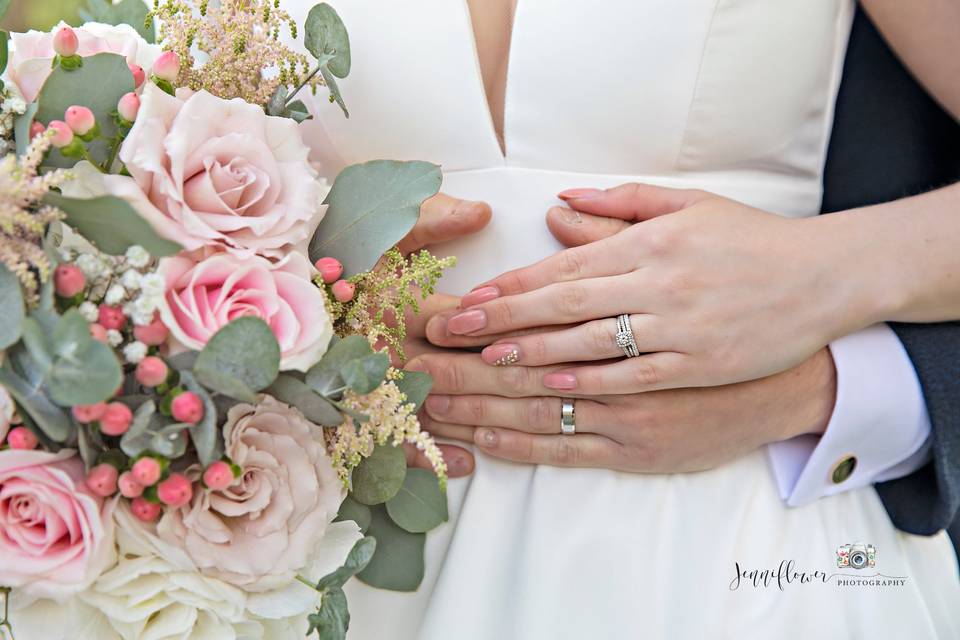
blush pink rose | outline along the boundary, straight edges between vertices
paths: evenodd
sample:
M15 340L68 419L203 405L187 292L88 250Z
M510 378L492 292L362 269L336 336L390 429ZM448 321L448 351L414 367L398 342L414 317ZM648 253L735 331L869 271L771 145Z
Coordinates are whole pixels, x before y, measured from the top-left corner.
M61 599L86 588L115 560L113 510L115 500L105 501L88 490L84 481L84 465L73 450L63 450L55 454L37 450L8 450L0 452L0 584L22 590L30 596Z
M325 296L311 281L312 270L307 260L300 253L292 252L276 263L257 256L241 258L225 253L215 254L198 262L182 255L162 260L159 271L166 283L166 293L160 307L161 320L168 327L176 345L185 349L200 350L218 330L236 318L250 316L261 318L270 326L279 343L281 351L281 369L306 371L323 356L333 334L332 322L325 308Z
M243 469L242 477L224 491L198 491L188 505L166 511L156 529L161 539L181 547L203 573L255 593L285 587L296 574L310 564L345 496L345 491L327 453L321 427L311 423L296 409L264 395L256 405L238 404L229 410L223 429L226 455ZM197 477L202 470L195 468L191 472Z
M32 31L11 34L10 57L8 68L9 79L17 85L27 102L33 102L52 70L52 61L56 54L53 46L54 34L67 24L62 22L49 32ZM148 44L130 25L123 24L114 26L97 23L88 23L74 29L79 41L78 55L85 57L101 53L112 53L124 56L129 64L134 64L149 69L162 52L161 46Z
M202 91L197 93L181 90L174 98L151 84L145 88L135 124L123 145L120 156L133 178L105 176L105 187L110 193L128 200L153 225L157 232L191 250L217 247L242 257L257 254L278 259L295 247L303 248L321 219L321 204L327 190L308 161L308 150L293 119L266 116L262 108L239 100L224 100Z

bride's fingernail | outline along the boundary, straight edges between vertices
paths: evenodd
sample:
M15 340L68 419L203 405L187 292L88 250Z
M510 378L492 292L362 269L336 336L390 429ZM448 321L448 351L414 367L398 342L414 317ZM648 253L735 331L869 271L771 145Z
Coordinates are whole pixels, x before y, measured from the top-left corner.
M601 196L604 192L600 189L588 188L577 188L575 189L567 189L557 194L557 197L564 200L575 199L589 199Z
M520 357L519 345L514 344L505 343L491 345L485 348L481 353L482 359L488 364L496 366L503 366L515 364L519 361Z
M569 224L582 224L583 219L579 212L575 211L575 210L563 207L556 207L564 221Z
M552 373L544 376L543 381L544 386L552 389L561 390L571 390L577 388L577 379L573 374L563 373Z
M490 429L478 429L475 433L475 443L481 447L492 448L496 446L498 441L498 436L496 432Z
M448 411L450 403L450 399L448 396L440 395L432 395L427 398L426 404L430 411L439 415L443 415Z
M457 314L449 319L448 324L448 329L451 333L461 335L471 333L483 329L487 324L487 318L485 312L481 310L472 310Z
M495 286L485 286L472 291L463 297L460 304L461 308L468 308L495 299L500 296L500 290Z

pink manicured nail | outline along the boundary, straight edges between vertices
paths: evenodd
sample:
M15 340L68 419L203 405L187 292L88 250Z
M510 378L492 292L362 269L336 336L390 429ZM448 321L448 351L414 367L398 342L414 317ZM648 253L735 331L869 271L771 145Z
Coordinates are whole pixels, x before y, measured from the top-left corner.
M498 288L494 286L485 286L474 290L469 293L462 298L461 303L461 308L467 308L493 300L500 296L500 292Z
M563 390L571 390L577 388L577 379L573 374L563 373L552 373L544 376L543 381L544 386L552 389Z
M505 366L515 364L520 360L520 351L518 345L510 343L503 343L488 346L482 351L481 356L485 363L495 366Z
M588 188L577 188L575 189L567 189L557 194L557 197L564 200L577 199L589 199L601 196L604 192L600 189Z
M466 334L483 329L487 324L487 320L486 313L481 310L471 310L456 315L450 318L448 322L448 330L454 334Z
M475 442L480 446L488 448L492 448L496 446L498 441L498 436L496 432L490 429L478 429L475 433Z

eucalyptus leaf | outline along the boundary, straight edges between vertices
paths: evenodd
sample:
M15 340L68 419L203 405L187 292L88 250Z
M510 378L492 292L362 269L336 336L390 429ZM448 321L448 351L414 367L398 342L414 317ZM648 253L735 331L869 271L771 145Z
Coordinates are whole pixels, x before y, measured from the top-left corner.
M267 394L286 404L293 406L302 412L307 419L316 424L323 426L339 426L344 420L343 415L331 403L315 392L306 384L287 374L280 374L271 386L266 390Z
M143 0L121 0L113 5L112 0L88 0L86 9L80 9L79 14L82 19L87 22L98 22L112 25L127 24L133 27L148 43L154 43L156 35L153 21L147 26L146 21L148 9Z
M331 73L339 78L346 78L349 73L351 65L351 58L349 38L346 28L337 12L328 3L322 3L313 7L308 14L304 27L305 35L304 45L311 54L319 61L325 62Z
M87 470L95 466L99 457L106 449L99 431L92 430L88 425L82 425L77 429L78 439L78 445L79 453Z
M30 142L30 129L39 107L37 102L29 103L24 113L16 117L14 124L14 131L17 155L22 156L25 152Z
M132 458L148 451L172 458L180 457L186 452L187 440L183 433L190 426L182 423L170 423L160 414L156 412L156 404L152 401L148 401L139 407L134 413L134 417L129 430L121 437L120 446L123 452Z
M385 160L376 160L346 168L338 176L325 202L329 207L310 243L309 251L311 262L326 256L337 258L343 265L346 273L351 275L371 270L386 250L401 240L417 222L422 202L437 193L442 180L439 166L419 161L402 162Z
M25 317L25 306L19 279L0 262L0 351L18 342L22 334Z
M241 317L222 327L206 344L198 357L194 367L195 378L206 387L243 401L256 402L255 392L269 387L278 376L281 353L279 345L269 326L262 319L251 317Z
M25 319L23 327L22 340L24 346L32 359L40 369L43 377L46 377L53 364L53 357L50 352L50 348L43 328L33 317Z
M71 309L59 321L53 333L51 343L54 360L47 377L52 399L61 406L73 406L79 404L92 404L108 399L120 386L123 379L121 366L113 350L107 345L95 340L90 336L87 323L76 309Z
M340 373L346 384L355 392L361 395L366 395L376 389L384 380L390 364L388 354L377 352L349 362L342 367Z
M410 592L414 591L419 587L424 575L424 548L426 533L411 533L396 525L389 516L383 506L372 507L372 519L368 534L377 540L377 550L365 570L356 575L361 581L373 587L397 591Z
M329 92L330 96L332 102L336 102L343 112L345 117L349 119L349 110L347 108L338 84L334 76L325 65L320 65L319 71Z
M131 424L127 432L123 434L120 442L120 446L124 453L131 457L134 457L145 451L149 443L149 438L147 431L151 421L156 412L156 404L151 400L139 406L134 412Z
M101 130L101 137L91 143L88 147L91 157L100 165L105 164L109 155L110 140L117 135L117 127L111 115L122 96L134 90L134 79L124 56L109 53L102 53L83 58L83 67L69 72L59 65L53 69L41 89L37 99L39 108L35 118L46 126L53 120L62 120L65 112L71 105L84 105L92 111ZM72 167L77 163L77 159L64 157L58 150L53 150L46 160L47 166Z
M418 411L426 399L433 384L433 378L428 374L423 372L413 371L403 371L402 378L394 381L396 385L406 397L406 402L414 405L414 414Z
M285 108L286 102L289 96L289 89L285 86L281 85L274 91L267 104L266 111L269 116L283 116Z
M319 580L316 586L316 590L321 591L325 589L342 587L348 580L361 571L368 565L375 552L377 544L373 537L367 536L355 543L342 566Z
M383 503L394 497L403 485L406 472L406 461L404 451L399 447L386 444L375 446L371 455L363 460L354 470L352 474L352 486L350 494L356 501L369 506Z
M174 356L167 358L167 364L172 368L177 371L192 370L199 355L199 351L191 351L182 352Z
M73 425L65 412L53 402L47 394L47 388L43 385L39 385L34 381L25 380L14 368L9 357L0 369L0 382L13 397L20 409L28 414L37 426L41 430L53 441L61 443L68 439L73 429ZM20 356L30 358L24 350Z
M319 640L345 640L350 620L347 598L342 588L337 587L329 590L323 594L320 608L317 613L307 615L308 625L307 635L317 632Z
M182 249L178 244L161 237L145 219L125 200L112 196L102 196L86 199L66 197L50 191L44 198L44 202L60 209L66 214L65 222L104 252L113 255L121 255L132 245L140 245L156 258L174 255Z
M306 384L319 394L327 398L338 398L345 383L340 373L343 366L352 361L367 356L373 352L368 341L360 336L349 336L344 339L333 341L320 361L307 372L305 379Z
M217 426L217 409L209 393L198 383L193 374L187 371L180 371L180 383L190 391L198 395L203 403L204 415L200 422L189 428L190 433L200 461L205 467L222 457L222 451L220 435Z
M350 520L355 522L359 527L362 533L366 533L371 521L371 514L370 507L358 502L348 495L344 500L340 507L335 521L343 521Z
M299 124L313 118L304 102L300 100L297 100L287 105L282 115L292 119Z
M440 487L437 477L432 473L424 469L409 468L403 484L398 494L386 503L387 512L396 524L412 533L422 533L433 529L448 520L448 510L446 496Z
M0 74L2 74L6 69L8 63L9 47L9 41L10 37L7 31L0 30Z
M189 429L190 425L182 423L174 423L165 425L155 429L151 429L151 436L148 448L149 450L169 458L179 458L185 454L188 440L185 434Z

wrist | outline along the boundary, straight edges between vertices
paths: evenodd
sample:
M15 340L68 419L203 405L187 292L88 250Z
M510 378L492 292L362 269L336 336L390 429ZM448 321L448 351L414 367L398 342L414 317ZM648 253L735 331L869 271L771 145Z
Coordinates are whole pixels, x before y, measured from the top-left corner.
M822 435L826 430L834 411L836 400L837 375L834 361L829 348L824 347L794 369L787 372L791 393L797 402L790 412L783 439L787 439L806 434Z

